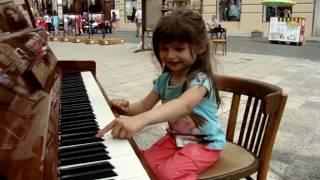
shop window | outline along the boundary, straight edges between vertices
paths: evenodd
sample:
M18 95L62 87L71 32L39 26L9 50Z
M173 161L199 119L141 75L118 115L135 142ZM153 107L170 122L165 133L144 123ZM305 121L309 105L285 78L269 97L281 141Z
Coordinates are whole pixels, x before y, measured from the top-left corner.
M240 21L241 5L241 0L218 0L218 7L219 17L219 21Z
M133 22L134 20L134 15L137 9L137 0L125 0L125 13L126 19L125 17L125 22Z
M271 17L291 17L292 7L278 7L264 6L264 8L263 21L268 22L269 22Z

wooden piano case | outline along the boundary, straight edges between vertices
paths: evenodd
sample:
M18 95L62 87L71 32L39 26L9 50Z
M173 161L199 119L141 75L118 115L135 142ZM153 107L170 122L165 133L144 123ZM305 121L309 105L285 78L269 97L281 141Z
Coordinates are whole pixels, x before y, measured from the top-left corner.
M96 65L94 61L58 61L50 49L47 44L46 37L43 29L34 29L9 34L4 36L0 36L0 179L9 180L13 179L18 180L54 180L59 179L58 139L59 126L61 73L68 72L91 71L94 76L96 75ZM138 147L131 138L130 143L134 149L151 178L152 176L146 163L143 159L139 152ZM96 81L108 103L108 98L101 85L97 79Z

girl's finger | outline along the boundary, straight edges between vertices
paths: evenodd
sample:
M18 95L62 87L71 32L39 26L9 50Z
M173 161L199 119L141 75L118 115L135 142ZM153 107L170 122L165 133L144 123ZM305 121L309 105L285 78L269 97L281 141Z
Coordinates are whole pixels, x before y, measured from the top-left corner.
M98 137L103 137L104 135L105 134L112 129L115 123L114 119L113 121L106 126L96 134L96 137L100 138Z
M113 126L112 131L111 133L113 137L118 138L119 136L120 131L121 129L121 125L118 123L117 123Z
M122 128L120 129L119 138L122 139L126 138L127 132L125 129Z

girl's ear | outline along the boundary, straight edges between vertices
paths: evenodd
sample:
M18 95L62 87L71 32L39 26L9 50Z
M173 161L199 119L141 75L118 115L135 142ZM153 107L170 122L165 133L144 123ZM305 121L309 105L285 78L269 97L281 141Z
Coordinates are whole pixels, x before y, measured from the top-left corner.
M197 47L196 50L196 54L199 54L197 55L204 53L207 49L208 48L204 45L201 45Z

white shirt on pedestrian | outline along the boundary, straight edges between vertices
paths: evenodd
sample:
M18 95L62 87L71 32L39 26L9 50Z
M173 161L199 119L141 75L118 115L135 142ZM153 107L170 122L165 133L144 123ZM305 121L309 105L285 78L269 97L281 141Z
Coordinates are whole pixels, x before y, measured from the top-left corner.
M135 14L135 18L139 21L143 20L142 19L142 11L141 10L137 10Z

